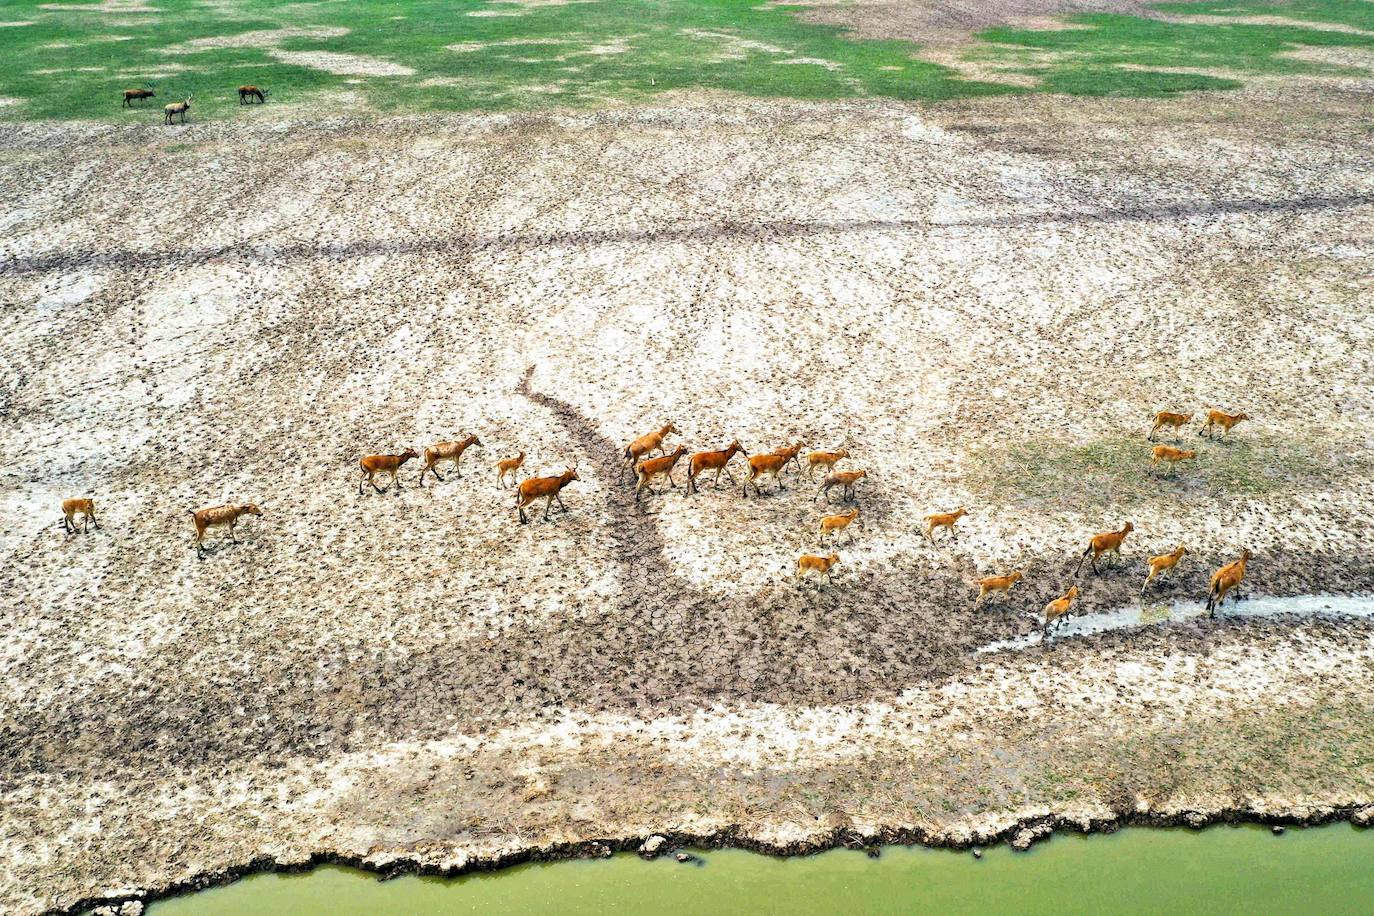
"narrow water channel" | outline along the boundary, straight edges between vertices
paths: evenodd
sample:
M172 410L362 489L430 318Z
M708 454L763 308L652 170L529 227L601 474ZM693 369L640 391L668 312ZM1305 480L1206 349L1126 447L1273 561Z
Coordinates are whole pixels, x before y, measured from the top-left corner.
M840 850L803 858L780 859L739 851L696 851L702 864L680 864L669 856L647 863L627 853L608 859L528 865L453 879L407 877L383 883L367 873L327 866L304 874L252 876L228 886L158 903L149 909L150 916L262 916L497 913L542 914L740 913L783 914L1015 913L1060 916L1064 913L1363 914L1374 912L1374 832L1337 824L1274 835L1267 828L1218 826L1203 831L1130 829L1111 835L1057 836L1022 854L1000 845L976 860L970 853L888 846L877 860L857 851Z

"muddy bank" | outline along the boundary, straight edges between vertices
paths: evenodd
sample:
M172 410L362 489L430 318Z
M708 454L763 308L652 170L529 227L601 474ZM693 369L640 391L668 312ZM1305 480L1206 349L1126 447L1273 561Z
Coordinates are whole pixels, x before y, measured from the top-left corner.
M781 849L853 833L959 843L1046 817L1103 822L1134 813L1330 811L1368 802L1370 624L1333 620L1197 621L980 658L977 648L1031 631L1033 614L1066 586L1088 535L1133 519L1123 565L1079 577L1086 611L1134 602L1147 556L1186 541L1192 553L1156 598L1201 596L1209 569L1249 546L1254 595L1374 590L1371 562L1349 552L1368 526L1371 467L1368 289L1374 194L1364 95L1331 87L1159 102L983 102L924 108L709 102L585 115L187 126L183 131L19 124L0 128L0 275L3 387L0 644L0 904L23 913L174 886L243 862L305 863L324 849L346 861L456 869L602 838L736 836ZM860 519L832 587L799 589L789 578L798 552L815 547L815 485L787 472L784 492L745 499L733 488L651 498L642 512L616 477L622 443L670 419L690 447L848 446L870 475L859 488ZM1213 406L1250 412L1234 443L1198 441L1205 470L1143 485L1150 413ZM474 431L483 438L460 478L359 495L356 459ZM531 472L580 465L565 513L520 527L490 465L524 448ZM252 499L265 511L197 560L185 512L194 506ZM974 610L974 578L1015 567L1029 573L1007 604ZM74 494L96 497L103 530L64 538L56 504ZM921 543L919 517L962 504L972 509L949 544ZM143 188L119 181L131 159L148 164Z

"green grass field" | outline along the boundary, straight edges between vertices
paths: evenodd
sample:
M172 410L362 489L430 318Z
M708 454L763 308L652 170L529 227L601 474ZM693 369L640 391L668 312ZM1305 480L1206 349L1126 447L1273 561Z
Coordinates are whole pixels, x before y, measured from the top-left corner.
M324 102L329 92L337 102L379 110L529 110L564 105L584 108L686 88L725 90L756 97L942 99L981 94L1038 91L1139 96L1240 86L1236 76L1344 71L1337 64L1289 56L1300 47L1374 49L1374 5L1364 0L1307 0L1279 5L1165 4L1161 12L1222 17L1278 16L1289 24L1178 23L1119 15L1070 16L1073 29L1038 31L999 28L984 32L961 54L994 75L979 81L914 57L918 47L905 42L857 40L838 29L804 22L789 8L738 0L336 0L282 4L257 0L11 0L0 8L0 118L156 118L162 103L193 93L195 118L223 117L238 108L234 88L245 81L272 87L275 102ZM158 89L153 113L120 111L119 90L146 84ZM1036 88L994 81L999 73L1035 78ZM1226 70L1221 76L1183 70Z

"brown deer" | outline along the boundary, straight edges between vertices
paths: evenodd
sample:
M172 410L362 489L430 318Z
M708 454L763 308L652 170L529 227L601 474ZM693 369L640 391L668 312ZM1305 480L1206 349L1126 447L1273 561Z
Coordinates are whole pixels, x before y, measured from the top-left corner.
M204 556L203 539L206 532L209 528L226 527L232 543L238 544L234 531L239 518L244 515L262 516L262 510L255 504L228 504L187 512L192 515L196 533L195 544L198 556Z
M979 593L975 601L974 607L980 606L989 595L1001 594L1004 598L1011 588L1023 578L1023 573L1019 571L1014 571L1007 575L985 577L978 580Z
M827 515L820 519L818 533L820 542L823 543L826 535L834 535L841 531L846 530L859 515L859 509L855 508L848 513ZM848 538L852 541L852 533Z
M127 89L123 90L123 99L121 107L132 107L132 101L156 97L154 89Z
M833 582L832 568L840 560L837 553L831 552L828 556L810 555L802 555L798 560L795 578L800 580L812 573L826 576L827 580Z
M816 495L813 499L813 503L823 496L829 504L829 491L837 486L842 488L842 502L856 499L856 492L855 488L858 481L866 477L866 470L861 470L832 472L826 475Z
M370 455L361 458L359 464L362 472L357 489L362 494L364 481L370 484L379 494L387 491L378 487L373 477L380 473L389 474L398 492L401 487L398 476L398 471L405 462L419 457L414 448L408 448L402 454Z
M94 523L97 530L101 527L96 519L93 500L89 498L64 499L61 505L64 518L63 519L64 531L70 534L76 532L74 518L77 513L81 513L83 517L82 533L86 532L90 524Z
M651 495L657 495L652 487L653 482L660 477L666 477L670 487L675 489L676 485L672 477L672 471L676 463L686 452L686 446L679 444L675 450L667 455L643 460L636 467L637 483L635 493L636 502L640 501L642 491L647 488Z
M440 481L445 480L438 474L436 465L441 461L451 461L454 466L456 478L461 478L461 459L465 451L472 445L482 449L483 445L474 433L461 440L441 442L424 449L423 453L424 463L419 480L419 485L423 487L423 481L426 473L431 473Z
M528 521L524 508L538 498L547 498L543 516L544 520L548 521L551 504L556 498L562 511L567 511L560 494L561 490L571 482L580 480L575 466L566 468L561 475L529 478L516 486L516 507L521 525Z
M252 100L255 98L258 104L264 103L267 96L270 95L270 90L265 90L253 85L243 85L238 88L239 101L240 105L249 104L253 104Z
M813 451L808 454L808 463L807 474L809 479L814 479L814 471L819 467L827 474L833 470L833 466L839 461L848 457L850 453L846 448L835 451Z
M743 495L747 497L748 486L753 483L757 496L762 494L757 480L770 475L777 483L779 491L785 490L781 480L781 473L788 462L794 460L802 447L801 442L794 445L763 454L756 455L748 458L748 473L742 488Z
M1177 565L1181 558L1187 554L1186 546L1180 544L1175 550L1167 554L1150 557L1148 561L1149 571L1147 577L1142 586L1141 592L1142 596L1152 580L1166 572L1172 571Z
M498 461L495 465L498 475L498 487L502 489L505 485L505 478L507 474L511 475L512 483L518 483L516 472L523 465L526 453L522 450L516 456Z
M1069 617L1072 604L1079 594L1077 585L1072 585L1063 596L1050 602L1045 608L1045 620L1042 632L1042 639L1048 639L1052 629L1062 625Z
M622 480L626 470L635 468L642 457L655 449L659 450L660 454L665 454L662 444L667 435L680 432L670 421L656 431L637 438L624 448L620 477Z
M1161 463L1167 464L1170 474L1176 473L1177 464L1183 460L1196 459L1196 450L1184 450L1160 443L1152 448L1151 468L1155 468Z
M1175 439L1178 438L1181 428L1189 424L1193 418L1193 414L1184 414L1165 411L1161 411L1155 415L1154 424L1146 439L1154 440L1156 433L1165 428L1173 428Z
M930 514L923 519L926 537L930 543L934 544L934 532L942 528L948 531L950 536L954 536L954 528L959 519L967 515L967 509L961 505L953 512Z
M696 477L708 471L714 471L713 488L718 488L719 477L723 471L729 479L732 486L737 484L728 468L728 464L736 454L742 454L748 459L748 454L736 438L724 450L698 452L691 455L688 468L687 493L698 492L695 482Z
M1249 549L1244 549L1237 560L1222 567L1215 572L1210 579L1207 606L1209 617L1215 617L1216 611L1223 603L1227 594L1238 588L1245 576L1248 560L1253 557Z
M1197 435L1212 438L1211 431L1214 427L1219 427L1222 431L1222 439L1226 436L1234 426L1243 421L1250 419L1247 413L1228 414L1218 410L1208 410L1207 415L1207 421Z
M1083 553L1075 570L1075 576L1079 573L1083 560L1091 556L1092 560L1091 564L1094 574L1098 574L1097 560L1104 553L1114 553L1119 560L1121 544L1129 533L1134 530L1133 523L1127 521L1119 531L1113 531L1097 534L1092 537L1088 546Z
M191 106L191 102L192 96L188 95L184 101L172 103L164 106L165 124L170 125L174 116L180 115L180 123L185 123L186 113Z

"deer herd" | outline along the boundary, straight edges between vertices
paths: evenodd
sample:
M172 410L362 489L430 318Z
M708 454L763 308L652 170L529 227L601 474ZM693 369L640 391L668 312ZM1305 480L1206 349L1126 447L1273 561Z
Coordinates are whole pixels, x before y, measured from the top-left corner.
M171 125L174 118L179 118L178 123L185 123L187 113L191 107L193 95L189 94L183 99L163 106L164 124ZM237 90L239 105L264 104L271 90L252 85L241 85ZM134 108L133 102L156 97L156 90L152 88L131 88L123 90L121 107Z
M665 492L654 485L678 486L672 475L680 460L687 458L684 497L699 493L697 478L712 474L712 487L718 489L722 473L748 497L751 484L757 497L762 495L761 479L771 477L778 493L784 491L783 473L791 465L799 482L803 474L814 483L818 468L823 474L813 501L830 500L831 490L840 488L842 502L857 502L857 485L868 476L865 468L836 470L836 465L851 458L849 449L809 451L804 473L800 459L806 445L801 441L752 456L736 439L723 449L691 452L681 443L669 452L664 440L680 432L671 422L627 444L620 455L620 481L633 472L635 505L641 505L644 495L657 496ZM399 453L366 455L359 460L358 493L368 484L379 494L401 489L400 469L411 459L423 462L415 485L422 488L427 474L442 482L439 464L449 462L454 477L462 478L462 457L471 447L483 448L477 435L436 443L419 452L410 447ZM561 491L580 478L575 464L554 475L518 478L527 454L523 451L494 463L497 489L514 488L514 510L521 524L528 523L527 506L543 499L542 518L548 522L554 501L566 513ZM204 556L204 536L210 528L222 528L233 543L239 543L233 530L243 515L263 516L261 508L251 504L228 504L191 511L197 556ZM1091 536L1073 572L1076 579L1087 560L1094 575L1100 575L1099 560L1108 555L1120 561L1122 546L1136 526L1127 520L1120 528ZM1228 595L1235 593L1244 578L1251 552L1246 548L1237 560L1218 569L1210 579L1205 608L1212 617ZM1044 608L1042 630L1045 640L1069 619L1080 590L1076 582ZM796 562L794 579L800 582L813 575L831 582L841 557L832 549L828 554L802 554ZM969 510L963 505L952 511L932 513L921 519L925 539L934 547L938 533L948 541ZM1012 587L1026 578L1023 570L978 579L975 609L997 596L1005 601ZM76 516L82 516L82 534L93 524L99 529L93 498L76 498L62 501L63 527L66 534L77 534ZM846 512L822 515L815 530L819 543L833 542L860 517L857 505ZM1159 577L1174 570L1189 551L1181 543L1172 552L1150 557L1141 595ZM1216 429L1223 437L1248 415L1211 411L1198 435L1210 437ZM1147 440L1166 428L1178 435L1194 419L1192 414L1157 412ZM1195 458L1197 453L1160 444L1153 448L1151 466ZM746 460L743 484L738 483L728 467L737 454ZM377 485L379 475L387 485Z

